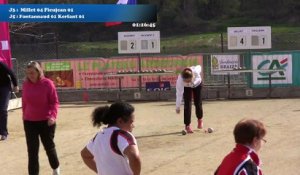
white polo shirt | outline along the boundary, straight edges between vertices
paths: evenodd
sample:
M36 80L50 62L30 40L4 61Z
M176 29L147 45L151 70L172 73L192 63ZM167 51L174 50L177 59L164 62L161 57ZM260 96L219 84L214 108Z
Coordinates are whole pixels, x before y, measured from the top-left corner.
M126 131L121 130L117 127L108 127L102 131L98 132L96 136L88 143L87 148L93 155L95 160L97 169L98 175L134 175L129 165L129 161L125 154L124 155L124 150L130 145L137 145L135 137L130 133Z
M184 87L189 87L194 88L201 84L202 80L201 75L201 67L202 66L199 65L195 66L189 67L192 71L193 75L193 79L191 83L186 83L184 82L182 77L180 73L178 76L178 78L176 84L176 108L180 108L181 103L183 96L184 91Z

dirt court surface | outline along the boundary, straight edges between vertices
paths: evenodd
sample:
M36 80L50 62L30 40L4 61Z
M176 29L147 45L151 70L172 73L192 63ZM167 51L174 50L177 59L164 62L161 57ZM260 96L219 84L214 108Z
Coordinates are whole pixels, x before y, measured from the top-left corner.
M137 139L141 154L142 160L142 175L211 175L220 163L224 156L231 151L234 146L234 142L232 132L234 126L241 118L254 118L263 121L267 127L268 132L266 136L267 142L260 151L260 156L263 162L262 168L265 175L300 175L300 99L272 99L270 100L246 100L224 101L204 101L204 123L205 127L213 127L216 131L211 134L205 134L201 129L192 134L182 136L181 131L183 128L183 114L179 115L175 114L175 102L155 102L133 103L136 109L135 115L136 117L135 128L133 132ZM93 128L90 121L90 114L94 107L106 104L100 102L98 103L74 104L63 104L60 106L55 140L61 165L61 171L62 175L84 175L95 174L83 164L80 155L80 151L99 129ZM0 143L0 175L23 175L27 174L27 154L22 121L21 116L21 110L9 111L9 130L10 134L8 140ZM40 174L43 175L51 174L52 172L42 145L40 145ZM193 115L192 127L196 128L196 117Z

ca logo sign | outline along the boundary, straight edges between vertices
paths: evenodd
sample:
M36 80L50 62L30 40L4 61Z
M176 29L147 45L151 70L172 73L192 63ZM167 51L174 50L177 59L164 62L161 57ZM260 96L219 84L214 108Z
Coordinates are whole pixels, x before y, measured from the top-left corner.
M284 58L283 60L279 61L278 59L274 60L270 61L272 60L265 60L260 63L257 67L258 71L260 69L266 69L270 70L283 69L287 67L288 63L288 58ZM261 72L257 72L262 76L268 76L269 74L273 74L277 72L278 72L278 71L274 71L269 73ZM280 71L279 70L279 75L284 76L284 71Z
M257 76L257 80L269 80L269 73L271 76L271 80L286 80L286 76L284 71L287 66L288 66L288 58L284 57L286 58L282 59L264 60L258 64L257 69L260 70L270 70L270 72L258 72L259 76L258 78ZM278 71L278 69L284 69L284 70ZM272 71L273 70L275 71ZM276 75L273 75L274 74Z

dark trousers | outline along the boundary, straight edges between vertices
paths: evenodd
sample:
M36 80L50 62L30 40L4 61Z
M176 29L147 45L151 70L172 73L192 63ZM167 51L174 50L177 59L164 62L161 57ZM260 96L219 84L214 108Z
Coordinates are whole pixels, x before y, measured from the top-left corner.
M202 91L202 82L201 84L194 88L188 87L184 87L184 123L186 126L191 124L191 117L192 99L192 94L193 94L195 110L196 112L196 116L198 119L202 119L203 115L202 102L201 89Z
M10 87L8 86L0 86L0 135L8 136L7 123L7 119L8 115L7 110L10 97Z
M53 126L48 126L47 121L24 121L24 127L26 139L28 156L28 169L29 175L38 175L39 173L39 159L38 155L39 151L39 136L40 138L45 150L48 157L49 162L52 169L55 169L59 167L59 163L55 147L54 139L56 124L52 125Z

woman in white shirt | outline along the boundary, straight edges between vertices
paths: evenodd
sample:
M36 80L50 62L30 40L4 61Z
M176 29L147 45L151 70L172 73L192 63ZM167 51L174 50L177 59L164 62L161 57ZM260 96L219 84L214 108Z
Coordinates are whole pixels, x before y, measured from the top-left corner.
M203 124L202 117L203 119L202 99L201 94L202 86L201 71L201 67L202 66L199 65L190 67L184 69L178 77L176 84L176 113L179 114L180 112L180 107L182 100L183 97L184 99L184 118L185 130L189 133L193 133L192 127L190 126L191 120L191 109L192 105L191 101L193 96L196 113L196 116L198 120L198 123L197 128L201 129L203 128Z
M96 134L96 135L81 152L82 157L84 162L88 167L99 175L140 175L141 167L141 162L137 145L136 139L131 133L134 127L134 107L126 102L117 102L110 106L100 107L96 108L93 113L92 116L93 125L99 127L104 124L109 126Z

